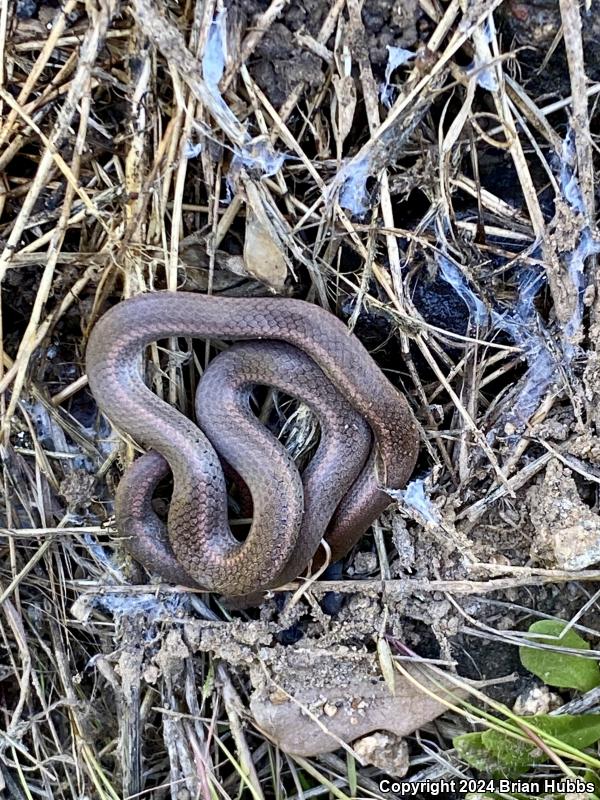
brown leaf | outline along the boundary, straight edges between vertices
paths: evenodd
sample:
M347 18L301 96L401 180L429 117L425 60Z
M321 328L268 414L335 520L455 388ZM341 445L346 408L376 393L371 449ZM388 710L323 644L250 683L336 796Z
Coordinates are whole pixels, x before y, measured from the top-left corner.
M339 653L334 670L326 657L315 654L310 664L295 664L291 670L294 686L289 685L285 687L290 697L287 702L273 703L270 698L273 692L272 685L257 689L251 698L250 709L258 726L284 751L302 756L312 756L332 751L375 730L389 731L399 737L407 736L444 712L447 708L442 702L417 687L405 675L397 674L395 678L395 695L391 694L384 680L368 677L369 667ZM446 690L445 699L454 699L464 693L438 677L437 682L445 687L443 691L410 665L404 664L404 668L431 692L439 694ZM376 670L376 661L370 657L372 670Z
M336 131L336 142L340 153L344 142L350 132L352 127L357 100L356 87L353 78L349 75L340 76L336 75L332 78L337 100Z
M278 238L263 208L259 193L250 182L245 185L247 198L246 226L244 248L244 262L249 274L276 291L281 291L284 287L287 271L285 255Z

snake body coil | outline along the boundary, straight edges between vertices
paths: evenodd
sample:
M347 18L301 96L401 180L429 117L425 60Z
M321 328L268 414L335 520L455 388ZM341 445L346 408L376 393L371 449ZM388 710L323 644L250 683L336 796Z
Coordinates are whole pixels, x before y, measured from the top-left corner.
M391 501L382 488L401 489L413 470L419 445L407 401L387 380L362 345L333 314L304 301L270 298L241 299L185 293L158 292L130 298L114 307L102 317L91 332L86 357L90 387L101 409L118 428L152 451L135 462L122 479L117 496L117 521L122 534L131 536L131 553L165 579L194 584L229 595L242 595L286 582L304 569L326 531L334 559L344 554ZM143 382L142 357L145 345L173 336L249 341L217 357L202 378L196 404L200 428L151 392ZM296 396L313 407L321 421L321 446L302 479L280 444L255 420L248 407L249 390L253 383L266 383ZM252 495L255 517L245 542L237 542L228 525L225 480L216 450L242 477ZM167 534L149 505L153 488L168 466L174 475ZM369 459L370 435L365 422L374 436L374 447Z

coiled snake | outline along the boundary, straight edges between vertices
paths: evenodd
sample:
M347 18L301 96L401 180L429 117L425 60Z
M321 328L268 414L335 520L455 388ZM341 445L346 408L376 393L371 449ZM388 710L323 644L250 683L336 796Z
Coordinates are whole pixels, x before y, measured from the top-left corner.
M391 502L383 488L401 489L414 469L418 448L416 429L406 400L388 381L358 339L337 318L318 306L299 300L268 298L235 298L163 291L133 297L114 306L99 320L91 332L86 355L89 384L100 408L118 428L151 451L134 462L122 479L117 494L117 523L135 557L167 580L193 584L228 595L242 595L284 583L302 573L326 531L334 559L344 554ZM201 380L196 403L199 427L155 395L144 383L142 357L146 345L173 336L244 340L212 361ZM310 404L321 421L321 443L302 479L284 449L250 412L249 391L256 382L276 387ZM243 479L252 494L255 515L245 542L236 541L228 524L226 482L217 451ZM155 485L170 467L174 479L166 534L150 503Z

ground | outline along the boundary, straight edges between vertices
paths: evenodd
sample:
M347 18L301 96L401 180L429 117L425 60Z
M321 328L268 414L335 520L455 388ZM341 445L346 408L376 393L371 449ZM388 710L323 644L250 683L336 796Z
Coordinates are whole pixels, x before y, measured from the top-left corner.
M481 729L483 714L597 713L596 694L547 684L523 667L518 653L531 622L551 617L570 622L598 656L600 404L597 195L600 2L496 0L350 0L190 2L15 2L1 7L0 198L2 524L0 702L4 718L0 740L0 790L12 798L174 798L311 796L382 797L381 778L437 779L481 774L452 743L462 733ZM252 608L160 581L128 556L114 518L115 489L140 447L101 413L86 383L85 350L90 331L104 312L125 297L165 288L241 297L291 296L324 306L348 325L410 405L420 432L420 456L409 485L345 559L315 582L275 591ZM190 417L198 377L224 345L180 339L150 350L147 377L152 388ZM319 426L290 399L257 391L256 411L303 467L313 451ZM166 480L153 503L164 518L171 490ZM590 748L567 764L599 767ZM444 681L454 682L453 709L444 706ZM415 682L434 688L432 697L415 688Z

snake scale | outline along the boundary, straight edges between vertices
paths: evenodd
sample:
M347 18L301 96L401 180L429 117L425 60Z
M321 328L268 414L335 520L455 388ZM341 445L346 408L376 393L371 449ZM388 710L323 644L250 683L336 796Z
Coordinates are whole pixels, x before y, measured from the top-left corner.
M331 313L306 301L274 298L228 298L181 292L161 291L135 296L112 307L93 327L85 354L90 388L101 410L120 429L150 451L134 462L120 481L116 501L117 524L135 558L165 579L233 596L248 594L285 583L303 572L326 532L333 559L343 556L391 501L384 489L402 488L413 470L418 452L417 430L405 398L386 378L358 339ZM240 341L212 361L202 377L196 399L198 425L155 395L144 383L143 356L146 346L159 340L177 336ZM308 404L320 419L321 433L319 448L301 477L285 449L250 412L250 392L256 383L278 388ZM249 533L242 543L233 536L228 520L226 487L220 457L234 469L251 491L254 513ZM166 529L152 509L151 500L157 482L171 470L174 485Z

